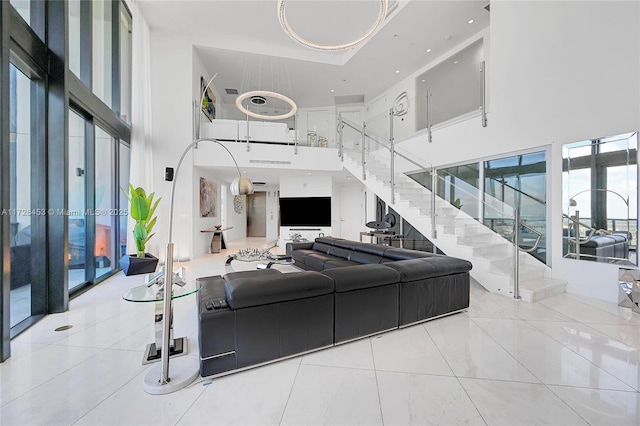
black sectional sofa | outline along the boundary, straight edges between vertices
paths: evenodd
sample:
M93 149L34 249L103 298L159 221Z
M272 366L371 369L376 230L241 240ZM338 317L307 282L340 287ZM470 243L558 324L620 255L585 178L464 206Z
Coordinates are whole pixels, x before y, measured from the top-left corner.
M229 273L225 275L199 278L202 288L198 295L200 364L203 377L245 368L335 345L463 310L469 306L469 274L472 264L465 260L429 253L328 237L320 237L313 242L287 243L287 252L303 272L283 273L273 269Z

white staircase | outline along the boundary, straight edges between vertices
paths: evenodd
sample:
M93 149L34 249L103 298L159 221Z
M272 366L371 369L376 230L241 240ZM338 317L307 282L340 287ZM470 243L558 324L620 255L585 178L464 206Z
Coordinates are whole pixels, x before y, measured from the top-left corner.
M391 202L389 158L367 156L366 179L363 179L361 160L361 153L345 151L343 165L348 170L397 212L414 227L433 242L441 250L448 255L469 260L474 265L470 275L489 291L513 297L514 253L514 245L484 225L440 197L435 198L436 238L432 238L431 192L427 189L402 173L395 173L395 203ZM551 278L551 269L528 253L520 252L519 284L520 294L523 301L533 302L565 292L566 282Z

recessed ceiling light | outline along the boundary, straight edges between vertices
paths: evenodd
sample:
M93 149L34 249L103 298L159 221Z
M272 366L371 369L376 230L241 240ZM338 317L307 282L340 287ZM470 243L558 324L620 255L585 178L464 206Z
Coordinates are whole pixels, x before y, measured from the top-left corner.
M306 173L309 175L311 175L311 172Z
M429 53L433 50L430 48L429 48L425 51L428 53Z
M475 20L471 19L468 21L468 24L472 24L474 21Z
M427 81L424 79L422 79L423 84L425 82Z
M458 64L458 61L454 61L454 64Z
M333 93L336 91L333 89L331 89L330 92Z
M398 70L395 71L396 75L397 74L401 72Z
M452 36L450 35L445 35L444 38L446 40L451 40L452 38Z

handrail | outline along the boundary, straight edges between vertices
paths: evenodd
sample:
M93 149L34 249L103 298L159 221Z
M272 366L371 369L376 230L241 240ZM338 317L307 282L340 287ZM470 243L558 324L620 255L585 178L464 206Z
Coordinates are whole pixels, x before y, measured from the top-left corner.
M526 193L521 190L510 185L503 181L498 180L497 178L489 177L490 180L493 180L500 184L513 190L520 194L532 199L544 205L546 205L546 201L533 196Z
M427 170L432 167L430 164L427 166L419 163L398 151L396 148L395 154L403 158L413 164L417 166L422 170ZM377 143L381 145L391 152L391 147L384 142L376 135L369 132L365 130L363 135L372 139ZM363 128L343 117L342 122L356 131L363 134Z
M534 251L538 248L541 241L543 235L537 230L525 223L521 221L518 223L523 227L527 229L537 235L536 241L532 247L528 249L523 249L519 247L521 251L528 253L530 253ZM515 243L519 246L518 242Z
M575 219L575 218L564 213L561 213L563 217L568 219L575 224L587 228L592 231L596 231L596 229L585 223ZM580 239L579 234L575 239L577 242L577 244L582 244L590 241L595 234L594 232L591 232L584 241L580 241ZM566 236L568 237L570 242L574 242L571 237L571 235Z

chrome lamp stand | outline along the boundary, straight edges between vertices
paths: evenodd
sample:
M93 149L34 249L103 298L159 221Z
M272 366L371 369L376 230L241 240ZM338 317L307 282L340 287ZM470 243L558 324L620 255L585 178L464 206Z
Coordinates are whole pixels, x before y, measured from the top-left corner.
M180 167L187 153L200 142L213 142L224 148L232 158L239 176L231 183L230 190L233 195L244 195L253 193L253 183L247 178L242 176L236 161L227 147L217 140L204 138L197 139L187 146L180 158L176 168L171 190L169 224L169 236L165 254L164 281L165 285L163 303L163 323L161 357L161 362L150 367L145 374L143 388L148 394L166 394L174 392L187 386L194 381L199 374L199 365L198 360L188 356L174 359L171 365L172 369L170 374L169 365L172 310L172 288L173 284L185 285L178 274L173 273L173 258L174 246L172 242L172 231L174 200L176 182Z

